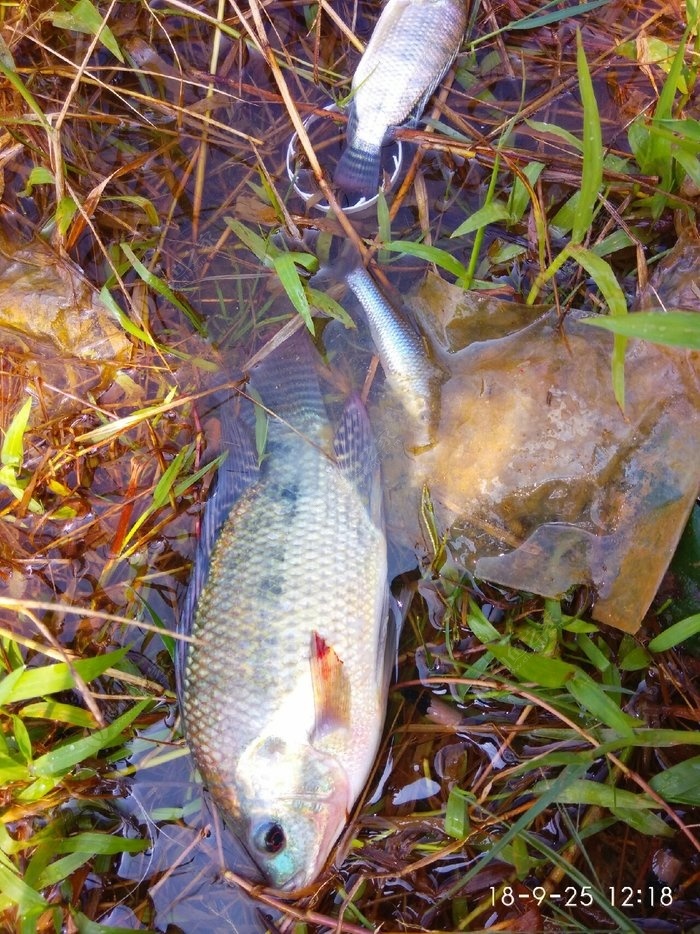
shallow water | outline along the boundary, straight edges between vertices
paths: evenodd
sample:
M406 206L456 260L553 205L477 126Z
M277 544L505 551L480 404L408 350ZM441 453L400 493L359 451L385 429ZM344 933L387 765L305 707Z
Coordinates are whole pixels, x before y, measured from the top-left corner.
M106 194L150 199L155 219L134 202L101 201L93 221L127 285L133 320L147 324L166 347L210 360L222 358L233 373L292 314L275 275L238 242L224 221L230 215L265 235L281 223L263 193L262 163L298 226L336 232L334 224L305 209L286 176L285 155L292 128L266 64L250 42L223 36L214 87L213 126L201 124L213 45L211 27L154 4L151 9L120 11L112 27L124 48L151 76L138 78L100 49L90 62L92 81L74 104L91 118L67 121L62 138L81 198L116 168L122 171ZM428 683L425 678L451 674L455 655L466 669L482 652L467 627L445 622L445 595L423 584L426 612L407 623L400 679L412 681L417 670L426 684L419 697L459 699L461 719L442 724L437 714L403 688L395 696L389 716L392 770L370 784L376 800L358 822L365 848L354 851L332 881L366 888L360 906L375 922L445 931L462 922L462 899L478 900L510 876L505 864L490 865L453 900L445 894L473 864L490 833L487 820L479 844L445 851L443 809L454 783L477 789L531 751L513 724L524 712L520 700L471 697L453 685ZM112 442L63 461L55 477L70 490L75 517L63 520L22 518L0 524L3 596L63 602L174 626L207 485L184 493L144 527L150 535L127 557L116 544L148 502L161 471L187 443L197 443L201 463L216 451L216 417L188 404ZM80 890L83 909L105 924L176 926L186 932L227 925L252 932L267 926L257 907L219 879L222 865L244 868L229 836L202 802L187 756L147 769L142 758L179 738L164 722L156 724L131 751L137 777L118 784L130 794L113 808L134 832L153 835L151 856L127 858L93 877L92 895ZM572 78L573 20L551 28L508 34L502 59L493 42L464 57L441 119L480 145L480 133L498 140L504 121L546 91L552 96L533 105L532 117L578 130L581 111ZM163 400L173 386L179 394L205 389L214 378L193 361L141 349L120 381L98 395L86 379L61 385L61 362L3 351L1 373L4 426L28 384L44 402L25 467L38 470L45 454L73 450L74 439L108 419ZM426 152L418 187L404 199L392 223L392 237L409 239L429 230L433 241L467 263L473 238L449 241L449 234L483 199L494 155L486 146L474 160L461 153ZM301 113L329 104L335 74L350 75L357 56L326 17L317 39L308 29L311 9L300 3L271 3L272 41L302 65L286 74ZM488 229L476 274L510 299L526 293L538 263L527 218L510 230ZM596 80L606 144L626 150L621 124L645 108L654 95L648 78L619 55L598 69ZM47 611L41 618L61 643L91 653L116 641L133 641L172 680L172 664L159 638L84 617ZM559 142L519 121L512 143L528 162L535 153L547 158L542 200L550 210L568 197L575 174ZM5 201L38 228L49 222L53 208L48 187L25 193L36 137L22 126L14 130L27 145L5 168ZM590 59L636 32L655 7L631 4L605 6L587 21L583 37ZM660 846L642 838L643 847L614 831L591 846L615 885L643 878ZM143 288L116 245L130 243L205 321L206 341L179 311ZM698 674L688 661L676 692L675 673L652 672L643 701L658 720L671 716L683 728L684 688ZM370 355L365 337L343 332L343 359L334 358L338 402L366 370ZM86 226L70 248L95 283L104 283L114 270ZM31 85L49 111L66 96L70 75L49 66ZM338 3L333 8L365 38L378 11L375 3ZM402 293L422 275L422 263L406 259L386 267L391 283ZM657 223L641 218L637 230L659 250L676 236L667 216ZM89 38L48 31L56 46L79 63ZM675 927L697 923L693 886L676 900ZM623 250L612 259L626 291L634 289L634 261ZM337 918L344 898L330 889L314 898L314 906ZM571 832L562 817L535 828L544 839L559 842ZM30 67L41 52L29 37L12 50L20 67ZM683 839L668 845L697 880L697 863ZM501 790L514 809L528 787L514 780ZM375 236L376 214L356 220L361 235ZM545 712L534 711L527 727L554 725ZM629 873L619 880L609 858L610 846ZM584 927L610 924L593 913L582 914ZM510 597L487 589L487 598L507 609ZM3 493L2 509L12 515L12 498ZM3 610L3 623L16 627L16 616ZM509 917L502 908L491 913L491 921ZM172 718L172 692L162 712ZM428 855L433 859L423 868L410 868ZM505 22L514 12L505 8L497 13ZM480 13L479 33L491 30ZM529 917L527 931L545 922ZM377 773L390 754L388 740ZM412 644L413 626L423 634ZM197 837L209 825L211 837Z

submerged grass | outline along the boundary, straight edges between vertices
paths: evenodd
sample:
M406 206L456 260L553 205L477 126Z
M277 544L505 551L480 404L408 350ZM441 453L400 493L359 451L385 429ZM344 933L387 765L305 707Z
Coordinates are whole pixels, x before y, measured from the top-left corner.
M467 286L501 295L611 311L593 322L621 334L697 347L696 311L624 315L654 258L695 227L700 138L693 94L698 43L697 7L688 3L682 24L664 3L478 6L449 91L434 105L429 128L400 134L421 147L400 190L387 196L378 240L376 219L306 213L287 181L283 155L293 127L316 175L324 163L303 129L303 117L346 95L360 37L367 39L377 9L352 3L229 5L211 14L192 4L113 3L103 9L83 0L67 8L33 3L2 6L0 154L5 205L84 268L133 343L132 358L103 371L8 342L0 364L0 576L0 785L0 924L11 931L201 928L245 918L251 930L587 931L690 930L700 922L698 697L697 606L688 613L678 587L697 578L697 543L688 547L638 639L589 623L584 591L560 603L476 585L446 566L441 529L430 529L433 551L414 586L384 749L371 800L358 807L340 847L346 858L315 893L292 905L228 875L274 912L263 917L225 899L213 878L226 862L196 863L217 820L205 813L187 775L172 801L166 791L184 751L167 717L173 706L173 631L200 508L218 459L208 401L221 358L200 335L216 342L232 374L261 342L299 314L311 330L314 309L345 321L343 307L308 283L321 251L304 234L350 237L362 252L387 257L400 286L429 262ZM150 800L138 789L162 768L168 774ZM622 337L613 364L618 397L622 400ZM180 845L160 856L166 838Z

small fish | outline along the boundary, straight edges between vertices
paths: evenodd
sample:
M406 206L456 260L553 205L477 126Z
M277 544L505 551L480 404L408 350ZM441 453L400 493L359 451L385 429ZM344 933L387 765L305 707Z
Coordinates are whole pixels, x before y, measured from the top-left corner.
M250 383L276 417L269 417L266 448L261 462L247 425L222 418L222 431L229 443L229 456L220 469L217 488L207 503L193 575L184 605L182 628L197 640L182 652L178 672L180 697L188 745L215 802L268 881L280 890L302 889L318 876L370 772L381 736L397 633L388 622L389 587L378 459L367 415L358 397L350 398L333 433L314 369L315 354L308 338L298 334L253 369Z
M338 162L334 177L335 185L346 192L371 197L375 195L379 186L381 148L388 140L394 128L403 125L416 126L427 103L457 54L466 29L466 5L464 0L389 0L378 21L353 77L347 134L348 146Z
M421 449L434 443L439 417L441 385L447 375L430 358L425 341L402 315L391 305L362 265L356 265L343 275L347 284L362 305L376 349L381 361L388 383L412 422L406 433L410 448Z

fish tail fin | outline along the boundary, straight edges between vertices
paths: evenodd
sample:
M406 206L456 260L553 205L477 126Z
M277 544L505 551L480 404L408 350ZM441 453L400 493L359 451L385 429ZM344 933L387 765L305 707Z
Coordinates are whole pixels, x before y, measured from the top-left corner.
M337 165L334 175L334 185L348 194L356 194L369 198L374 197L377 193L380 181L381 155L381 146L373 146L355 138L348 146L342 155Z

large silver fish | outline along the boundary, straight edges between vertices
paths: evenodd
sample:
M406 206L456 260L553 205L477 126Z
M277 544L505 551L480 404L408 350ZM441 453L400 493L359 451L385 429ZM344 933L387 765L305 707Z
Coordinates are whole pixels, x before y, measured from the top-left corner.
M245 423L224 419L224 433L231 451L219 472L218 485L207 505L194 570L183 613L184 629L195 637L180 663L179 688L187 740L196 763L216 803L269 882L281 889L298 889L312 882L321 870L369 774L381 735L395 641L387 624L388 597L387 560L378 461L366 413L358 397L349 399L334 434L314 370L315 355L307 337L297 335L252 371L251 385L277 417L269 418L267 444L261 467Z
M379 184L381 149L395 127L402 125L416 125L428 101L458 52L466 29L466 0L389 0L378 21L353 77L347 134L348 146L338 162L334 177L335 184L344 191L370 197L376 194Z
M411 421L406 427L407 445L415 449L426 447L434 443L439 417L441 385L446 376L445 372L431 360L425 341L397 309L392 306L363 266L358 264L343 274L346 282L361 304L388 383Z

